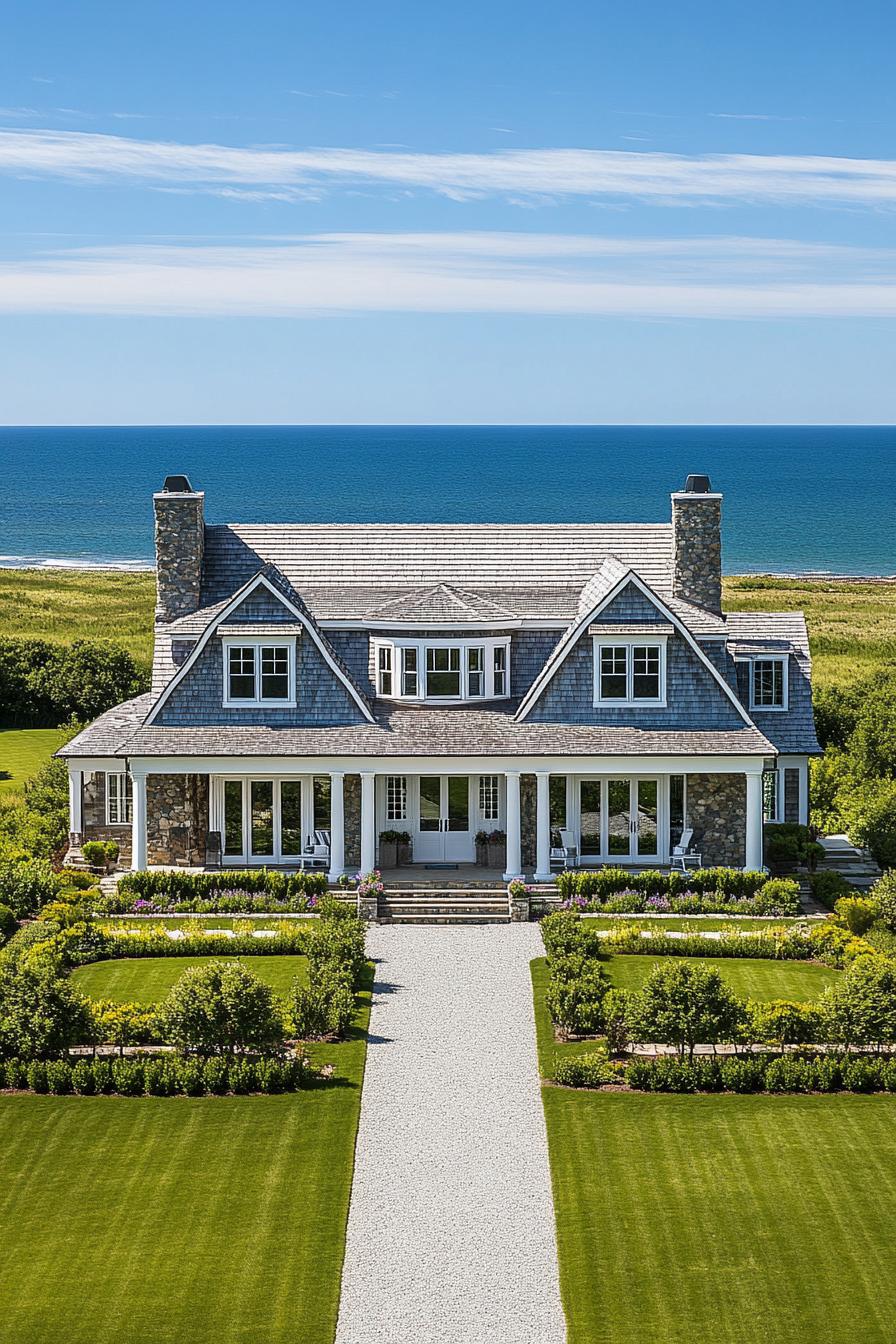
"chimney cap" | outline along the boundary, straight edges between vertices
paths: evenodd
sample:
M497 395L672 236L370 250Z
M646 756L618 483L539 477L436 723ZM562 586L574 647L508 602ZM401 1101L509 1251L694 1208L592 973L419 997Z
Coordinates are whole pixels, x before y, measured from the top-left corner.
M708 494L712 493L712 488L709 476L705 474L688 474L684 489L684 493L693 494Z
M165 477L162 493L169 494L175 493L180 494L187 493L191 494L196 493L186 475L170 475Z

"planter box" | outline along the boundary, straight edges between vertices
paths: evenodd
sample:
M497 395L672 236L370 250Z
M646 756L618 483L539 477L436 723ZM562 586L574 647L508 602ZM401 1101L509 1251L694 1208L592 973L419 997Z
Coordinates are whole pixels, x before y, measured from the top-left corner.
M394 868L398 866L398 842L381 840L379 848L379 864L381 868Z
M492 868L500 868L502 872L506 870L506 843L494 844L489 842L487 849L488 866Z
M410 843L399 843L397 846L397 866L407 866L411 864L412 860L412 847Z
M485 844L476 844L476 865L485 867L488 866L489 845Z

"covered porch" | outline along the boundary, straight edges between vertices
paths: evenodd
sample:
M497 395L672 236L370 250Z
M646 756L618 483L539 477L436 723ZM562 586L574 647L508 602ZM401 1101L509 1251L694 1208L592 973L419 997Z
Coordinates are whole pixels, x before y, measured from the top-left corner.
M103 761L69 760L72 833L90 831L84 822L85 800L98 797L97 767L106 772L106 811L90 812L129 834L131 866L203 866L207 835L219 836L224 866L319 867L335 882L342 874L388 866L390 882L492 882L524 875L548 882L560 865L550 859L561 831L579 866L609 864L639 868L668 866L673 848L687 829L704 865L761 868L770 763L759 756L344 759L341 760L169 757ZM390 833L409 836L411 865L382 864ZM327 834L326 853L308 858L317 831Z

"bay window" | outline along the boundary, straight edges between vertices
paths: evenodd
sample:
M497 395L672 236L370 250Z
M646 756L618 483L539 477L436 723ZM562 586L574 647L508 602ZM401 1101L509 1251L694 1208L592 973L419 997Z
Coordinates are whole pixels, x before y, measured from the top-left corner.
M595 636L594 645L594 705L620 706L661 705L665 704L665 672L666 650L665 641L605 641Z
M481 637L475 640L447 639L420 641L373 639L377 694L385 698L432 702L451 702L505 698L509 695L509 638L487 639Z

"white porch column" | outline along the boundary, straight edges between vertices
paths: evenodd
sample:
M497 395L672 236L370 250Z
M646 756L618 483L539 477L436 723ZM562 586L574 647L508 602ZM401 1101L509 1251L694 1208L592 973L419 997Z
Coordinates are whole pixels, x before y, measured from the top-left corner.
M147 867L147 811L146 776L142 774L133 774L132 782L132 870L141 870Z
M70 833L81 834L82 830L82 806L83 772L69 765L68 774L69 818L70 823L69 828Z
M503 876L506 882L521 875L521 832L520 809L520 771L506 772L506 810L507 814L506 831L506 870Z
M760 870L763 865L763 800L762 775L758 773L746 774L746 842L745 867L749 870Z
M375 774L371 772L361 772L361 873L371 872L375 867L376 855L375 816Z
M329 882L334 883L343 875L345 865L344 854L344 774L340 772L331 772L330 777L330 836L331 840Z
M551 837L550 816L550 775L546 772L536 772L536 863L535 880L540 881L549 881L551 876L550 865L550 841Z
M809 817L809 764L807 760L799 764L798 771L798 822L803 825L808 825Z

